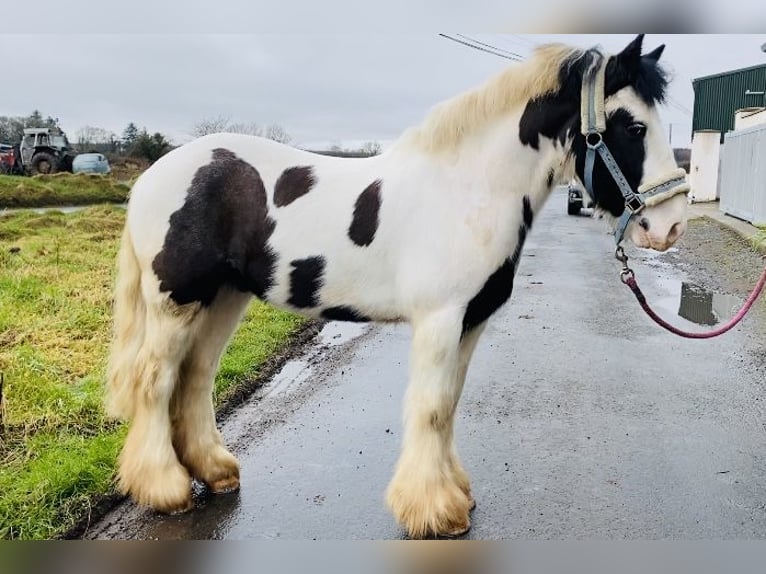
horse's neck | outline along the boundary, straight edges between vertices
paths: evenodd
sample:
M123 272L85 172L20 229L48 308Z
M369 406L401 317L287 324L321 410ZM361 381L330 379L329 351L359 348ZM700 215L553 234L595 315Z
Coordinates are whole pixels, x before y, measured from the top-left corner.
M573 169L569 148L571 141L562 142L540 136L537 148L523 143L519 135L519 123L521 115L520 111L511 114L487 128L481 136L466 142L478 161L482 162L487 178L487 182L493 195L508 195L510 190L512 196L529 195L537 206L543 203L554 185L569 178Z

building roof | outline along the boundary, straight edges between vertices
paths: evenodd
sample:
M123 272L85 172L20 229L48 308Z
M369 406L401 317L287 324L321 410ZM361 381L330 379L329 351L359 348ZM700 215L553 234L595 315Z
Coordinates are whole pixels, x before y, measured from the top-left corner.
M692 80L693 84L701 81L719 77L723 77L734 74L760 69L766 69L766 63L727 71L709 75L696 78Z

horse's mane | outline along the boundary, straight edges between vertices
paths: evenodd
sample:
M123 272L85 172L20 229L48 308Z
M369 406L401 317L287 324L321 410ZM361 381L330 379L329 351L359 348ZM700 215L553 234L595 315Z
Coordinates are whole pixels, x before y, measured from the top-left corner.
M420 125L412 128L404 134L403 139L431 152L436 152L454 148L466 134L470 133L497 117L525 104L531 99L557 90L560 86L560 73L565 63L577 61L582 54L580 50L560 44L548 44L537 48L529 59L511 66L479 87L458 95L435 106Z

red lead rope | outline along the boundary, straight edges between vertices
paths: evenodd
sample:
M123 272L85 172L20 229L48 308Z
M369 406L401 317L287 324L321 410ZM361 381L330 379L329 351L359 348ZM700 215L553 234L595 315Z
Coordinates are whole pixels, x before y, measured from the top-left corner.
M725 324L714 330L706 332L692 332L684 331L670 324L657 315L648 304L644 295L637 284L633 271L627 267L627 257L620 253L622 248L618 248L617 258L623 262L623 270L621 274L621 279L633 292L641 306L650 318L663 328L682 337L694 339L706 339L718 336L728 331L741 321L761 293L766 282L766 268L762 273L755 287L743 306L737 314Z

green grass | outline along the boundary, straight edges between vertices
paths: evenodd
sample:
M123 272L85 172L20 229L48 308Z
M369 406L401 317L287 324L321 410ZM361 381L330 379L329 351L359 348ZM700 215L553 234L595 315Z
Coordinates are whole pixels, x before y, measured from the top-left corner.
M126 202L130 187L108 176L97 174L78 174L60 173L51 175L41 175L29 177L0 175L0 208L15 208L112 203Z
M102 412L103 382L111 325L111 296L118 240L124 220L124 210L104 205L66 215L54 211L42 215L25 212L0 217L0 371L4 373L4 408L0 433L0 538L50 538L67 530L87 513L94 499L113 493L115 462L125 430L123 425L107 419ZM304 324L301 318L254 301L224 358L215 385L219 402L236 391L238 384L256 375L261 364L287 343L291 335Z
M759 226L759 230L751 239L752 244L755 249L763 253L766 253L766 227L762 226Z

